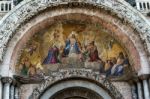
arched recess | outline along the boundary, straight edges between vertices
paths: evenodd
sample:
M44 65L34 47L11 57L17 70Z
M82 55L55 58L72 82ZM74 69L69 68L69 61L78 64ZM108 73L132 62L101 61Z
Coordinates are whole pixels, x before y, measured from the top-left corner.
M72 89L80 88L82 92L82 89L88 91L92 91L90 92L96 95L95 98L97 97L101 97L103 99L123 99L123 98L119 91L108 81L104 81L99 79L87 78L80 76L75 76L73 77L67 77L59 79L48 78L45 82L41 84L35 89L30 97L30 98L35 99L50 99L54 97L60 97L56 95L62 94L60 93L63 92L65 93L65 90ZM79 93L75 91L74 92L76 93L70 93L70 95L65 95L62 97L72 97L74 96L85 97L83 98L87 97L86 94ZM90 96L88 98L92 99ZM80 90L79 91L80 93Z
M40 99L48 99L53 97L53 95L58 94L56 93L65 89L72 88L72 87L76 88L80 87L78 88L84 88L90 90L91 90L95 93L97 93L100 97L101 95L102 99L112 99L112 97L106 92L108 91L106 91L100 87L98 87L98 86L87 81L78 80L74 80L70 81L68 80L64 82L62 82L53 86L45 91L39 98Z
M60 98L67 99L94 99L92 98L97 99L103 99L102 96L99 95L93 91L86 88L80 87L70 87L72 88L67 88L56 93L52 96L52 99L62 99Z
M1 64L2 68L1 70L4 71L9 71L2 74L5 75L12 75L14 68L13 69L14 63L13 58L16 59L15 55L16 53L17 56L20 51L21 47L22 44L23 46L28 39L26 38L29 37L36 31L34 30L39 31L39 29L42 29L47 26L46 24L56 21L54 16L55 17L63 15L69 16L66 14L78 13L80 17L81 18L83 14L90 16L92 20L96 17L100 18L104 21L101 21L105 27L106 28L114 33L116 33L115 36L121 41L123 46L131 45L126 48L129 52L129 54L130 54L134 52L136 53L132 56L131 54L131 58L133 61L134 68L139 75L145 74L149 74L150 73L148 57L149 53L149 37L150 31L149 26L150 26L146 19L139 13L136 11L123 1L117 0L112 1L112 0L101 1L99 0L95 1L91 0L76 1L68 0L64 1L58 0L54 1L48 0L29 0L23 2L19 5L13 10L9 13L1 20L0 25L1 26L0 31L1 42L0 49L1 60L2 60L2 56L4 56L4 58ZM46 21L46 19L51 18L54 18L53 20ZM105 12L105 13L102 17L101 12ZM49 11L49 13L42 13L42 11L44 12ZM125 37L125 40L122 40L122 37ZM52 8L57 8L60 7L60 9L54 9ZM11 35L14 38L10 39ZM39 20L38 17L42 17ZM28 36L24 34L29 34ZM23 39L23 37L25 38L27 39ZM7 45L8 43L9 41L9 45ZM39 24L44 23L41 25ZM29 23L32 22L34 23ZM118 36L121 35L120 37Z

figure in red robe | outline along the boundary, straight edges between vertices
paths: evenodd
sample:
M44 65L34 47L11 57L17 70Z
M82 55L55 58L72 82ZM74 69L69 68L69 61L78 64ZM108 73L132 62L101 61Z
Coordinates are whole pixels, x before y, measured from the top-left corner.
M93 41L90 43L89 44L86 48L87 49L86 52L89 58L89 60L87 61L92 62L101 61L101 59L99 57L97 48L94 43L94 41Z

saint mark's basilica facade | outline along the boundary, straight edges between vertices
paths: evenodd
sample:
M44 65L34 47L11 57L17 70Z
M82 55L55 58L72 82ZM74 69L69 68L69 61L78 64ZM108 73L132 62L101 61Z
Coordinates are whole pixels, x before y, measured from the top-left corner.
M150 0L0 0L0 99L150 99Z

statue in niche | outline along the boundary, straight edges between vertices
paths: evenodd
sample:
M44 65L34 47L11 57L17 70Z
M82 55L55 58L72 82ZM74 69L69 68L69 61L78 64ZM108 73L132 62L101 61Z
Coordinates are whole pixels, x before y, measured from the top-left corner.
M43 64L53 64L60 63L61 58L63 50L63 41L60 36L61 36L58 30L55 30L52 36L53 36L50 41L51 44L50 45L49 49L48 54L45 59L44 58Z
M73 30L72 33L71 33L66 41L66 44L64 50L64 56L73 57L75 57L81 53L81 47L79 42L76 37L76 34Z

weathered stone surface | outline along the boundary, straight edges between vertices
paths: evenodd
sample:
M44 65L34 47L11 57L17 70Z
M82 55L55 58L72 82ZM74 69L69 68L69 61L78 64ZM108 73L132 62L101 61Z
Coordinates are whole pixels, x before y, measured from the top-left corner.
M26 85L27 84L23 85L20 87L20 99L29 99L34 89L35 88L39 85L37 84L28 84Z
M112 82L112 83L122 95L123 95L124 99L132 99L131 88L131 86L126 82Z

